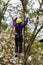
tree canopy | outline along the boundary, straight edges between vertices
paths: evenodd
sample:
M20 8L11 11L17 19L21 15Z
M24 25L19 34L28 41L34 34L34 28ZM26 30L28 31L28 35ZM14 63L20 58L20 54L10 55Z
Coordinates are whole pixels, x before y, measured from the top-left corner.
M29 15L28 20L29 18L28 23L29 24L25 27L25 31L24 33L24 28L23 30L22 34L23 32L23 37L24 35L25 32L25 44L24 45L24 40L22 44L23 44L23 52L25 56L23 57L21 57L23 61L22 64L25 65L43 65L43 41L42 43L38 41L42 38L43 38L43 0L36 0L38 1L34 0L33 1L31 0L21 0L17 3L13 3L13 4L9 2L12 0L5 0L7 1L3 0L0 0L0 63L1 65L5 64L6 65L5 62L6 59L10 65L11 64L12 65L13 63L13 61L12 61L14 58L14 53L15 55L14 48L15 50L15 46L14 42L15 44L14 39L15 39L14 36L15 30L13 25L13 21L16 16L20 17L20 19L21 17L23 21L25 17L25 13L27 13ZM34 7L37 1L38 5L37 8ZM25 50L24 48L25 46Z

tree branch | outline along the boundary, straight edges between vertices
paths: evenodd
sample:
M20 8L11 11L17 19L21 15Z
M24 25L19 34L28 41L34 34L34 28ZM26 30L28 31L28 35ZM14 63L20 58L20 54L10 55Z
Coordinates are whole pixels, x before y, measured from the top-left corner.
M38 26L39 20L38 22L39 18L39 12L42 6L41 3L39 9L37 12L37 18L35 28L32 35L27 47L26 51L26 55L30 54L31 47L37 35L43 27L43 25L39 28L37 32L36 31ZM26 60L27 62L27 57ZM28 51L29 51L29 52L28 53Z
M33 35L36 31L38 26L39 20L38 22L39 18L39 13L41 9L42 5L39 0L38 0L40 4L39 10L37 12L37 17L35 25L35 30L34 28Z
M38 30L36 33L36 36L38 34L43 27L43 24Z
M2 10L3 14L4 15L7 8L10 1L11 0L8 0L8 1L4 6Z

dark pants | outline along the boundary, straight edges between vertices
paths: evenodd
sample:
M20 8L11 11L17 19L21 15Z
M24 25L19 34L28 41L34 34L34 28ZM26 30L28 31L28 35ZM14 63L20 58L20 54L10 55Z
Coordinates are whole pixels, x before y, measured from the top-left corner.
M15 36L15 53L22 53L22 41L23 39L22 35L20 36Z

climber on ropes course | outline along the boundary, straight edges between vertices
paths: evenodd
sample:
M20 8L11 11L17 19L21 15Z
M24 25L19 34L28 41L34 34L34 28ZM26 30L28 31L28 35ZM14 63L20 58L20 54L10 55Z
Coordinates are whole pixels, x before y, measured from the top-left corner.
M13 20L13 24L15 28L15 57L17 57L17 53L22 53L22 44L23 38L22 31L23 27L27 25L28 19L28 14L25 18L25 21L23 23L22 19L21 19L17 17Z

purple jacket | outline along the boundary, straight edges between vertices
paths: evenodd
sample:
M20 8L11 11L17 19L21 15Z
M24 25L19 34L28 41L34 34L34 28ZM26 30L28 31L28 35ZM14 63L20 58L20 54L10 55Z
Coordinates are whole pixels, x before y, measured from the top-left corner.
M17 34L14 35L19 35L17 36L22 35L22 29L26 24L27 26L28 18L26 18L26 20L20 24L17 24L16 22L17 18L15 18L13 22L14 22L13 25L14 23L15 31Z

